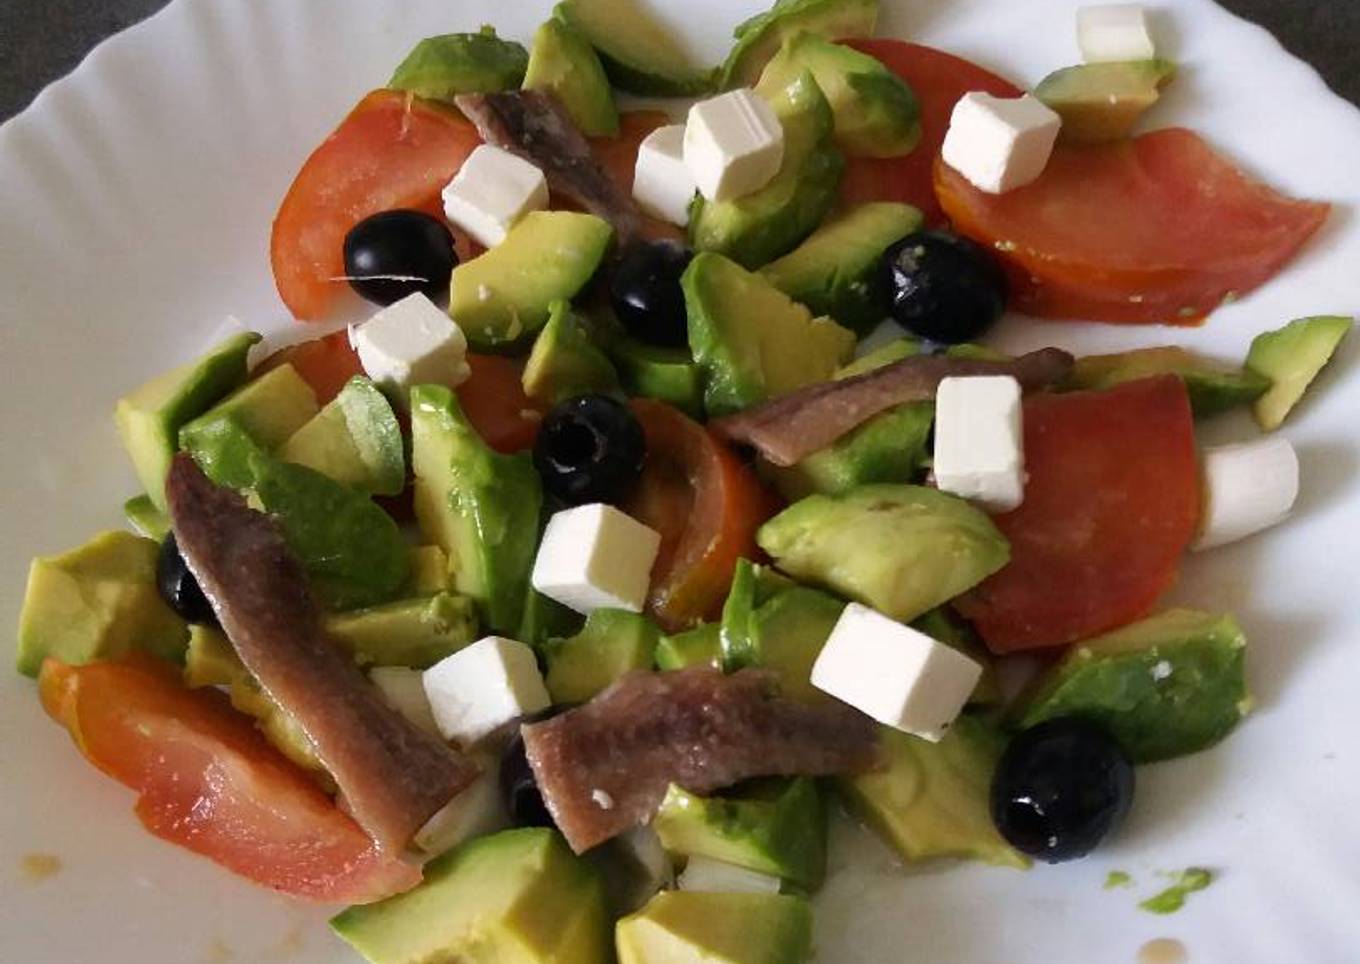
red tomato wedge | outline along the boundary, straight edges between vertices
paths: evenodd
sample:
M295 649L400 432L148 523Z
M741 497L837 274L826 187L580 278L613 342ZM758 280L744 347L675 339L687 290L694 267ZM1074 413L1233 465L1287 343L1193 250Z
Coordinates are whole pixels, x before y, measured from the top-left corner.
M40 694L47 713L67 728L83 754L101 770L140 794L135 811L149 832L205 856L232 871L290 896L329 902L368 902L414 887L422 877L417 868L383 852L301 771L264 740L250 719L233 710L223 695L213 690L188 690L170 666L145 658L72 667L49 658L40 671Z
M338 331L326 336L282 349L265 358L254 373L257 376L284 364L291 364L301 377L315 392L319 404L324 405L333 399L353 376L364 374L358 355L352 348L346 331Z
M525 395L522 385L522 363L505 357L469 353L467 359L472 375L455 390L460 404L468 419L486 443L498 452L513 453L533 446L545 410L542 405Z
M652 588L647 609L666 631L677 631L719 616L738 558L760 558L754 532L774 511L773 501L747 466L701 425L666 404L646 399L635 399L630 403L644 430L648 455L637 487L622 509L662 534L661 548L652 571Z
M278 292L292 313L300 319L323 319L348 287L343 280L343 242L348 230L365 217L388 209L413 208L440 215L440 192L481 140L474 127L453 109L397 91L377 90L367 95L311 155L297 175L275 217L271 241L271 263Z
M1011 544L1011 563L956 602L956 608L973 623L991 650L1000 653L1059 646L1113 629L1146 615L1175 578L1179 561L1196 531L1201 503L1193 423L1187 393L1178 376L1162 376L1131 382L1107 391L1031 395L1024 403L1024 449L1028 479L1022 506L994 520Z
M1009 271L1012 308L1039 317L1135 323L1194 323L1232 296L1250 291L1277 273L1329 216L1329 204L1292 200L1244 175L1193 132L1169 128L1108 145L1058 147L1039 181L999 196L981 192L941 161L935 171L938 198L958 231L998 250Z
M895 159L848 158L841 190L842 202L850 206L872 201L891 201L912 204L921 210L928 225L939 225L945 218L935 196L931 173L944 139L954 106L965 92L982 91L1004 97L1020 96L1021 90L1006 80L960 57L930 47L889 39L844 40L845 44L874 57L907 82L918 98L921 113L922 139L913 153Z

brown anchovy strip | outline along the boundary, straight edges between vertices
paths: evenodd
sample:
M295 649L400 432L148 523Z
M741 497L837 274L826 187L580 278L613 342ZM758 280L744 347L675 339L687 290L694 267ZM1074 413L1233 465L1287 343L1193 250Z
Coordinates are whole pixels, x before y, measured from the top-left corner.
M173 460L165 487L176 543L240 657L268 693L298 722L316 748L317 754L338 785L355 820L385 851L400 852L426 820L477 777L477 766L388 707L349 656L325 634L302 567L286 544L276 521L249 508L236 492L215 486L186 453Z
M947 376L1013 375L1027 392L1044 388L1065 378L1075 361L1069 353L1056 348L1045 348L1007 361L989 361L922 355L907 358L856 377L812 385L710 423L710 428L727 440L752 445L765 459L777 466L791 466L835 441L879 413L902 404L933 399L940 381Z
M572 848L580 853L652 818L672 782L694 793L707 793L756 776L815 776L867 770L878 762L877 731L870 719L843 703L803 704L779 697L773 675L753 668L726 675L706 665L667 673L631 672L588 703L544 722L522 726L526 754L548 809Z

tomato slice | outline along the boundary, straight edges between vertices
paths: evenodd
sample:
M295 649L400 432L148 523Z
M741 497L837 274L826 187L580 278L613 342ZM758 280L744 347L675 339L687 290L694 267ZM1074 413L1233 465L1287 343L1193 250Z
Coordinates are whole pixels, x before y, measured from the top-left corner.
M622 509L662 534L661 546L653 571L648 610L666 631L677 631L719 616L738 558L761 558L754 532L774 512L774 503L750 469L704 427L665 403L636 398L630 403L644 430L648 454L638 486Z
M339 331L323 337L284 348L271 354L260 363L253 374L257 376L284 364L291 364L304 381L308 383L315 393L319 404L324 405L333 399L353 376L364 374L358 355L352 348L346 331Z
M301 320L323 318L349 286L343 280L343 240L350 228L365 217L388 209L413 208L440 215L440 192L481 140L474 127L453 109L397 91L377 90L367 95L304 163L281 205L274 221L271 242L271 262L278 292L292 313Z
M1327 218L1330 205L1289 199L1243 174L1191 131L1169 128L1108 145L1058 146L1039 181L999 196L981 192L941 161L936 170L936 193L957 230L998 250L1010 274L1012 306L1021 312L1042 317L1134 323L1165 322L1183 324L1197 322L1230 297L1254 289L1278 272Z
M1163 376L1127 383L1107 391L1033 395L1024 403L1024 448L1028 479L1021 507L994 520L1011 544L1011 563L956 602L956 609L973 622L990 649L1000 653L1062 645L1107 631L1145 616L1175 579L1179 560L1194 535L1200 512L1200 493L1193 423L1187 393L1177 376Z
M928 225L940 225L945 219L932 185L932 171L943 142L955 104L966 92L981 91L1004 97L1020 96L1021 90L1005 79L969 61L937 49L892 39L857 39L842 42L876 58L910 85L919 100L921 114L922 140L913 152L900 158L848 158L840 195L844 204L852 205L873 201L891 201L912 204L921 210Z
M70 666L48 658L40 673L40 692L45 711L69 730L81 752L105 773L140 793L135 813L151 833L207 857L237 874L292 896L321 901L369 902L419 884L420 870L394 856L386 855L300 770L265 741L248 718L233 710L223 694L211 689L188 690L172 667L145 657L123 661Z
M496 451L508 454L530 448L534 443L545 409L543 405L527 396L522 388L522 363L506 357L470 353L466 356L472 375L455 390L460 404L468 419L484 440Z

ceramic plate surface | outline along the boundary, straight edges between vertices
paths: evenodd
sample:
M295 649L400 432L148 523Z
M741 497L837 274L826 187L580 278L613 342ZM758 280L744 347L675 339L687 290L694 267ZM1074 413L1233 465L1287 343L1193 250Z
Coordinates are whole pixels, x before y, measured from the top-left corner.
M548 12L549 0L179 0L102 48L0 131L0 415L5 451L0 463L0 626L15 627L29 558L75 546L97 529L121 526L120 505L137 487L111 424L113 399L147 377L195 354L227 313L268 328L287 318L271 283L267 255L269 220L301 161L366 89L379 85L419 37L491 24L524 41ZM1360 336L1355 336L1284 429L1301 454L1304 490L1294 520L1266 536L1188 559L1173 601L1236 612L1248 634L1257 712L1219 749L1141 770L1134 815L1115 841L1084 862L1026 872L948 864L901 870L878 843L849 825L836 828L833 877L818 901L817 944L821 962L1133 962L1148 939L1178 938L1194 962L1342 962L1360 956L1360 607L1356 600L1360 562ZM328 909L296 905L140 831L128 792L81 761L66 734L43 717L31 682L5 670L0 679L0 954L5 962L333 962L351 957L323 925ZM1186 65L1153 120L1194 126L1249 170L1290 193L1336 202L1334 218L1283 276L1192 330L1044 324L1009 318L995 337L1000 346L1113 350L1174 340L1228 359L1240 359L1253 335L1302 314L1360 313L1359 114L1263 32L1204 0L1161 4L1155 24L1164 53ZM1052 69L1077 62L1071 0L884 0L883 33L943 46L1031 86ZM700 56L720 59L731 27L757 8L751 0L676 0L661 13L682 26ZM1195 864L1216 869L1221 878L1173 917L1138 911L1136 902L1165 885L1160 873ZM1205 428L1210 442L1254 436L1250 420L1230 416ZM61 870L40 881L22 868L30 854L56 855ZM1104 891L1101 883L1113 868L1132 874L1133 889Z

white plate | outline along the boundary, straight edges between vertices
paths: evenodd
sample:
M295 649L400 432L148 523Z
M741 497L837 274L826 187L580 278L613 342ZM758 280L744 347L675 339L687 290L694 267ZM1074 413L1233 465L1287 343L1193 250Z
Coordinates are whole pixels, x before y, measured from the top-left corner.
M120 526L120 502L137 488L110 421L113 399L148 376L194 353L227 312L259 325L284 318L267 269L269 218L302 159L365 90L378 85L417 38L490 23L523 40L548 11L548 0L269 0L177 0L146 23L112 40L0 131L0 421L3 425L0 624L15 626L29 557L74 546L98 528ZM1360 492L1356 477L1360 337L1356 335L1285 429L1302 455L1304 490L1296 518L1280 531L1188 561L1175 600L1237 612L1251 639L1250 673L1260 709L1216 751L1142 770L1134 817L1115 841L1084 862L1029 872L946 864L905 872L859 830L838 829L833 860L839 870L818 901L818 945L822 962L1132 962L1144 941L1165 936L1183 940L1193 961L1344 961L1360 955L1360 758L1355 735L1360 729L1360 610L1354 598L1360 564ZM333 961L350 958L324 927L325 910L289 903L140 831L128 792L81 761L66 734L43 717L30 682L0 671L0 959L8 962ZM1193 331L1007 322L999 336L1004 345L1114 349L1173 340L1239 359L1253 334L1304 313L1360 313L1360 231L1352 217L1359 195L1360 115L1264 33L1203 0L1185 0L1160 10L1156 29L1166 52L1185 64L1155 121L1194 125L1248 168L1289 192L1338 202L1335 218L1283 276ZM884 32L950 48L1028 84L1076 59L1072 0L886 0ZM759 0L676 0L667 16L684 21L700 53L717 60L731 25L756 9ZM1157 871L1212 866L1222 878L1174 917L1153 917L1134 904L1164 884ZM63 869L39 884L19 870L24 854L56 854ZM1105 892L1100 884L1111 868L1133 873L1136 888ZM1214 424L1215 437L1244 437L1254 432L1244 417Z

